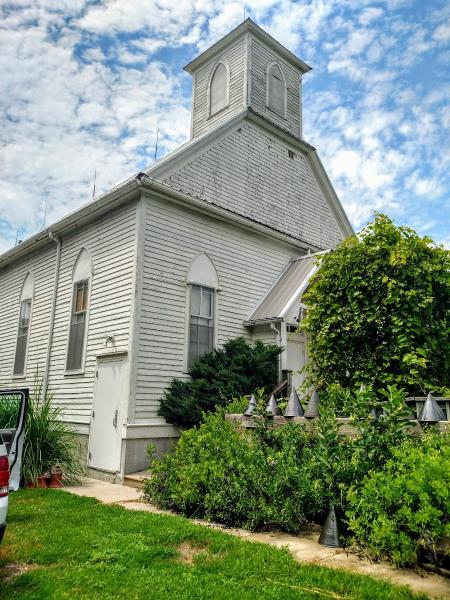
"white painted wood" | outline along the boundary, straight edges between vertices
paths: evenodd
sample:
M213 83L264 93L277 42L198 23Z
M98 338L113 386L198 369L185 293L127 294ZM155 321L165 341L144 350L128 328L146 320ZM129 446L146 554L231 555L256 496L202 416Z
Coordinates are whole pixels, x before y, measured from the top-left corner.
M271 136L256 124L244 121L227 135L209 147L201 154L171 174L165 176L165 182L191 195L196 196L301 239L318 249L326 249L334 246L343 239L344 235L308 161L302 151L293 152L288 144L276 136Z
M194 258L188 271L186 280L188 284L193 284L202 285L206 287L212 288L216 291L219 286L219 282L216 269L212 261L204 252Z
M243 336L250 341L252 337L251 330L243 326L243 321L260 298L276 279L291 257L302 255L299 249L266 237L168 202L150 197L146 201L146 231L138 365L137 369L136 422L144 422L156 417L160 399L164 389L173 377L185 377L186 329L188 305L188 297L186 291L186 276L194 258L203 252L210 257L216 269L220 284L220 290L217 308L217 333L219 347L229 338Z
M305 337L296 333L292 333L287 335L287 369L292 371L292 383L296 390L301 386L305 379L306 375L303 370L307 363L307 342Z
M55 403L64 407L64 420L89 425L91 415L97 354L106 350L106 338L113 335L115 348L127 348L131 329L130 316L133 293L133 277L136 253L135 234L136 209L133 201L63 237L61 253L60 270L55 310L55 321L49 371L49 392L53 394ZM54 282L54 275L57 246L50 239L48 244L37 252L21 259L11 266L0 270L0 387L20 386L33 388L35 372L42 376L46 360L49 326L51 317ZM73 269L81 248L86 248L91 255L93 272L91 290L89 324L84 374L65 375L66 353L73 288ZM29 334L26 378L12 379L12 373L16 339L19 300L24 277L29 271L34 277L34 295L32 321Z
M287 61L271 47L252 35L250 50L251 58L251 98L250 105L252 109L296 137L301 137L301 96L300 92L301 78L301 71ZM281 115L269 109L267 91L267 77L269 68L278 63L284 77L286 88L286 107L285 114Z
M123 420L126 413L128 398L128 369L127 356L122 354L98 358L97 373L92 414L90 426L89 445L89 466L96 469L112 472L120 472L120 463L122 439L122 430Z

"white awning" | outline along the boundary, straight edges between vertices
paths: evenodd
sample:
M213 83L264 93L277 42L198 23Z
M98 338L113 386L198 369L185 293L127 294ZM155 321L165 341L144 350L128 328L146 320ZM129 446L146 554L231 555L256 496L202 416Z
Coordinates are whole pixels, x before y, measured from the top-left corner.
M247 326L262 322L288 320L294 308L297 316L301 298L308 285L310 278L318 269L318 260L323 253L316 253L303 256L299 258L291 259L289 263L284 271L255 308L244 324Z

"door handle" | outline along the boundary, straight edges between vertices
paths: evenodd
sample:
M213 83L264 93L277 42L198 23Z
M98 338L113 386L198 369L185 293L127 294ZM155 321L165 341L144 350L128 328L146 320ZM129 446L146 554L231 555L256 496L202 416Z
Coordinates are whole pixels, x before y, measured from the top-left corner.
M115 412L113 421L113 425L116 429L117 428L118 416L118 409L116 409Z

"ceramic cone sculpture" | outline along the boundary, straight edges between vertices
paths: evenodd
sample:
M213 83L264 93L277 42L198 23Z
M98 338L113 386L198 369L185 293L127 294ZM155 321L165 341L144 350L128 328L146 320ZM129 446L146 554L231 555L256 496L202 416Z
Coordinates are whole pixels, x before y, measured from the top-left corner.
M271 417L280 415L280 411L279 411L277 403L273 394L272 394L266 406L266 414Z
M341 537L339 521L334 507L331 507L324 524L319 538L318 543L324 546L335 548L339 548L342 547L341 541Z
M284 417L291 417L304 416L304 411L299 398L297 392L293 386L288 403L284 412Z
M314 418L319 417L319 407L320 401L318 393L316 389L314 388L309 402L306 410L304 414L305 418Z
M445 414L434 399L431 393L429 393L423 407L418 420L421 423L435 423L446 420Z
M244 413L244 416L251 416L255 408L256 404L256 400L254 395L252 395L249 401L249 403Z

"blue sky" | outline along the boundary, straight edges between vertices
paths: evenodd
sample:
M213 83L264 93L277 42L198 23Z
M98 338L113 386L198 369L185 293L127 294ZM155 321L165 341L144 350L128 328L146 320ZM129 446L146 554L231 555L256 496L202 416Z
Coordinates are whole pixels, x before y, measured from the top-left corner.
M244 3L207 0L112 0L106 2L75 0L20 0L0 3L1 141L0 166L0 252L90 200L95 168L97 194L152 163L157 127L160 131L159 157L189 138L190 76L182 71L182 66L241 22L244 16ZM251 0L245 3L246 14L314 68L304 78L304 138L316 147L356 230L364 225L373 210L380 210L450 248L450 4L445 0L357 0L325 1Z

